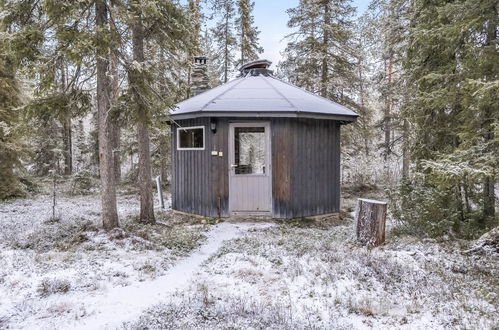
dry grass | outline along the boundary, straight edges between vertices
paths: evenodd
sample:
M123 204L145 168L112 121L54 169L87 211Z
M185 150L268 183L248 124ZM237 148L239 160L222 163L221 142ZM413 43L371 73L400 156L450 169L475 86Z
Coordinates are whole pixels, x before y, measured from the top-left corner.
M499 274L498 259L486 256L470 256L463 254L458 244L445 244L428 241L423 242L413 237L389 237L389 242L380 248L369 250L357 244L352 237L353 223L346 220L342 223L317 223L312 221L299 225L293 222L269 229L251 232L244 237L227 242L219 252L208 261L197 285L168 304L163 304L151 310L135 323L126 325L127 329L156 329L158 324L169 324L165 328L206 329L264 329L403 328L407 329L418 328L491 329L498 328L499 312Z

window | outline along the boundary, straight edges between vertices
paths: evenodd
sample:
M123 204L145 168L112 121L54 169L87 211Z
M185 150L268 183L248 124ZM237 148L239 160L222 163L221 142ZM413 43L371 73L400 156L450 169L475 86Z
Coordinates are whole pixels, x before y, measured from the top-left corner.
M234 132L234 139L235 137L234 145L235 165L237 165L235 169L235 174L265 174L265 152L266 148L265 143L265 127L235 127Z
M177 150L204 150L204 130L205 132L204 126L198 126L196 127L181 127L177 128Z

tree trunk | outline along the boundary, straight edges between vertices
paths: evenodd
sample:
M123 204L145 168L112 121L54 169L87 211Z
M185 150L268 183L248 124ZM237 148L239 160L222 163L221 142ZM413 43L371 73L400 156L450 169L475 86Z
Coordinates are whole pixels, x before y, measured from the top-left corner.
M161 136L159 147L160 148L161 166L160 172L161 178L163 183L168 183L169 165L171 162L170 157L170 152L169 148L170 142L166 134L165 136Z
M228 37L229 19L228 14L226 14L225 31L225 40L224 59L224 82L225 84L228 80L228 62L229 58L228 43Z
M121 149L120 151L121 143L121 128L118 122L112 122L111 133L111 140L113 152L113 160L115 180L118 184L121 180ZM115 54L112 54L111 57L111 68L110 68L112 80L111 89L111 100L112 108L116 106L119 94L119 79L117 65L117 59Z
M403 147L402 154L403 152L402 159L402 177L406 180L409 176L410 157L409 150L409 123L407 119L403 119L403 144L402 149Z
M386 202L364 199L358 199L358 201L355 218L356 220L356 236L358 240L369 247L375 247L384 243L385 239L385 227L387 210L387 206Z
M492 175L485 178L483 185L483 221L482 225L485 226L488 221L493 221L495 218L495 177ZM488 22L487 27L487 40L486 44L491 50L491 55L488 60L492 61L496 58L495 55L495 48L492 48L497 39L497 10L495 10ZM484 139L486 143L494 139L494 106L490 105L485 112L483 126L485 132ZM487 73L486 76L486 80L490 81L494 80L494 77Z
M118 185L121 180L121 129L120 124L117 120L113 120L111 131L111 138L113 151L114 165L114 170L115 180ZM114 108L116 107L119 95L119 81L118 60L117 56L115 52L111 52L110 59L111 87L111 107ZM114 17L116 16L113 12L115 4L115 0L110 2L110 6L111 16ZM113 18L111 28L112 33L117 33L116 23ZM116 116L116 112L113 116Z
M137 133L138 139L138 151L139 157L138 172L138 179L140 195L140 216L139 221L145 223L155 223L154 211L153 192L151 168L150 146L147 108L141 98L139 86L140 73L134 72L132 80L132 86L134 100L137 107L138 115ZM132 37L133 49L133 59L141 64L144 62L144 29L140 15L132 28L133 39Z
M63 173L66 175L71 175L73 166L72 153L72 139L71 116L71 109L66 109L67 113L65 113L62 119L62 126L63 148L64 169ZM66 69L64 63L64 61L61 57L60 64L61 64L60 69L61 76L60 93L62 94L66 93L66 86L67 82Z
M328 47L329 43L329 36L330 14L330 6L329 1L324 1L323 5L324 7L324 16L323 39L323 49L321 69L321 80L320 95L325 98L327 98L328 76L329 71L328 64L328 55L329 51Z
M392 92L392 84L393 62L393 55L390 53L387 71L388 81L386 100L384 115L384 146L385 148L384 157L385 163L388 159L388 157L391 153L391 120L392 104L393 102L391 94Z
M240 38L241 44L241 66L245 64L244 51L245 51L244 46L245 31L243 23L241 19L241 40Z
M71 119L69 116L63 120L63 132L64 164L64 175L71 175L72 173L73 164L72 137L72 126Z
M364 89L363 66L363 58L359 56L357 65L358 69L359 77L359 93L360 101L361 113L365 113L365 93ZM364 150L365 156L369 157L369 146L371 139L368 134L364 131L362 135L363 135L364 145ZM362 42L359 46L359 47L363 47Z
M110 89L108 76L109 56L109 50L97 45L96 58L97 82L97 99L98 119L99 133L98 131L99 145L99 161L101 188L102 215L103 227L108 230L119 226L118 219L116 201L116 193L112 145L110 137L112 124L109 114L110 106ZM104 0L99 0L95 2L97 34L98 38L102 38L108 23L106 4Z

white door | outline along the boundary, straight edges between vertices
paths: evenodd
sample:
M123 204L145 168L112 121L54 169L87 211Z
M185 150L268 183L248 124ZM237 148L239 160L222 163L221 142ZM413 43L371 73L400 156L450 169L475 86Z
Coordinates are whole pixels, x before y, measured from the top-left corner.
M270 127L269 123L231 123L229 127L229 208L232 215L271 215L272 209L272 198L271 194L272 190L270 152Z

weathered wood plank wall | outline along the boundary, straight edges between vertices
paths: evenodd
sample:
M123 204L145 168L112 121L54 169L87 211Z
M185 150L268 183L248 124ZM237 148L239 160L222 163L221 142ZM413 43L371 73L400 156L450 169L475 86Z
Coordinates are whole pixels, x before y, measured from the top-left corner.
M340 190L340 124L335 121L288 118L273 118L266 120L271 121L273 214L277 218L291 218L339 212ZM228 203L229 194L228 133L229 122L237 122L262 121L266 119L217 118L217 133L211 132L209 117L177 121L182 127L205 125L205 150L186 150L180 151L176 149L176 125L172 125L173 176L172 193L172 207L180 211L216 217L220 214L223 218L229 216ZM211 150L223 151L223 157L211 156Z
M274 204L273 213L276 218L291 218L339 212L340 188L340 125L335 121L285 118L272 120L273 168L273 194Z

